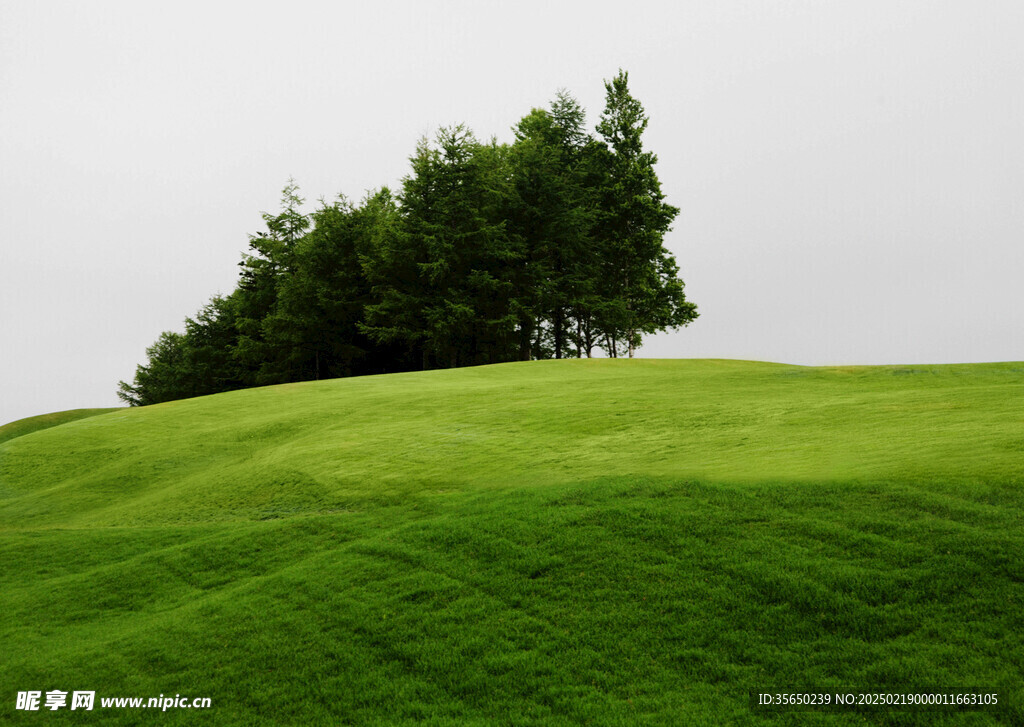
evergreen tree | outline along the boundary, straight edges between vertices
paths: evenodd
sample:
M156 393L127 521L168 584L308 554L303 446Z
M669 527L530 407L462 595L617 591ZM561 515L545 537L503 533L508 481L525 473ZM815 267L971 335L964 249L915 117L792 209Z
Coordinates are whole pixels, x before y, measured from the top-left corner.
M430 286L421 268L427 261L426 243L423 235L417 233L415 222L420 216L418 206L429 208L435 194L433 177L437 153L423 137L410 160L412 171L403 181L400 212L396 224L390 225L381 234L374 249L363 257L363 269L372 290L372 300L366 307L362 330L375 344L404 349L410 358L419 359L420 368L428 369L427 327L425 313Z
M663 247L663 238L679 210L665 202L654 167L658 157L643 150L641 137L649 122L641 103L628 90L628 74L621 70L614 79L606 83L606 107L597 128L606 145L595 157L604 177L596 229L601 238L606 282L600 323L610 355L616 356L623 347L631 358L641 341L641 334L686 325L697 317L696 307L684 299L682 281L676 277L677 269L671 254Z
M244 385L239 367L232 355L232 348L237 338L231 298L216 296L192 318L185 318L185 333L165 332L146 350L147 364L137 366L133 383L119 382L118 397L127 404L137 406L216 393L239 388Z
M460 366L508 360L514 356L514 318L509 311L512 286L506 266L515 256L498 213L504 204L502 188L506 150L496 144L483 145L462 125L440 130L434 147L422 139L412 160L412 173L405 178L401 197L402 223L383 256L383 268L374 273L378 302L368 306L366 330L377 342L401 342L420 351L423 368Z
M182 334L167 331L162 333L154 344L146 349L148 363L137 365L133 385L123 381L119 382L118 397L131 406L143 406L186 397L190 395L183 387L184 339Z
M325 204L311 215L312 228L291 247L289 268L277 277L275 306L262 322L263 338L278 356L264 365L265 377L293 381L352 375L365 352L356 327L362 316L362 309L368 292L356 252L352 207L343 197L329 205Z
M562 358L574 343L580 351L571 320L578 313L588 266L593 259L589 236L589 206L579 167L581 155L588 138L582 131L583 109L567 94L561 91L549 111L535 109L516 126L512 173L515 194L508 216L510 229L517 246L519 260L515 300L519 302L520 358L528 358L526 343L541 322L547 322L554 358ZM533 354L539 357L543 352L534 349Z
M249 244L251 253L245 255L239 264L242 269L235 297L238 338L233 354L243 369L246 385L251 386L287 382L287 367L280 362L290 356L287 344L271 335L269 339L263 324L275 309L281 278L293 272L295 247L310 225L309 217L299 211L303 201L298 195L298 186L290 179L282 193L280 213L274 215L267 213L262 214L267 230L250 236Z
M376 340L369 332L367 323L373 309L381 303L381 291L387 288L387 275L399 272L400 266L391 266L402 222L401 213L396 199L389 188L385 187L366 196L361 206L353 211L352 218L356 254L365 288L360 319L356 327L366 353L360 371L364 373L384 373L414 370L422 365L422 356L403 341L393 340Z
M199 396L237 389L244 386L244 372L232 354L233 348L237 343L238 335L235 317L235 293L228 297L216 296L193 317L185 320L184 348L187 371L189 396Z

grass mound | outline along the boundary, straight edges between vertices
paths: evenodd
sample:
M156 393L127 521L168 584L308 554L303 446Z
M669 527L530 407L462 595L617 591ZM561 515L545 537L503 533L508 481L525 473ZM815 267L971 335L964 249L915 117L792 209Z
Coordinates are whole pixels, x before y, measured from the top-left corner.
M75 409L23 418L0 426L0 444L14 438L37 431L80 419L118 410L114 408L95 408L93 409Z
M17 690L95 690L98 696L210 696L209 710L101 709L75 720L135 724L144 716L166 724L845 724L865 718L881 724L1018 724L1024 719L1024 364L893 367L809 368L736 361L593 360L541 362L286 385L108 413L0 444L0 673L12 707ZM752 712L748 691L890 691L974 688L1001 693L1000 712L948 713ZM39 715L9 709L3 717L27 724Z

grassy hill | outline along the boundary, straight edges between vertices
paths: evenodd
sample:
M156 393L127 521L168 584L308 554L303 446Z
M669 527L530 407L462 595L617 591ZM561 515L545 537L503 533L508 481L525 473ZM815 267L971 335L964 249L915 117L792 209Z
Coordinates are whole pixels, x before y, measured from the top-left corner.
M940 366L811 368L738 361L576 360L539 362L283 385L107 413L18 436L0 445L0 678L5 687L0 722L136 724L689 724L1021 724L1024 713L1024 363ZM752 711L749 690L911 691L952 688L1000 692L1002 711L958 713ZM96 690L96 712L25 713L13 709L18 690ZM100 697L211 697L209 710L101 709Z
M0 444L14 438L33 432L59 425L71 421L117 410L116 408L96 408L92 409L76 409L34 416L21 419L0 426Z

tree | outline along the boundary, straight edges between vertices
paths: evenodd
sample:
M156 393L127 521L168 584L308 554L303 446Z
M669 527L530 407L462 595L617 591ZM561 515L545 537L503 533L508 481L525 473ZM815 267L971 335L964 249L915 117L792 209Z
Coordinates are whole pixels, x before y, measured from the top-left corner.
M497 144L481 145L467 128L461 125L439 130L435 148L424 138L411 159L412 171L403 181L400 225L372 274L377 302L368 305L365 330L377 343L403 343L420 351L423 368L491 363L513 358L515 318L510 311L511 284L507 264L515 257L501 215L507 150Z
M237 389L244 385L243 371L232 354L233 347L237 344L238 334L236 325L235 300L236 294L226 297L216 296L196 314L195 318L186 318L183 345L186 365L183 374L188 380L189 396L199 396Z
M574 344L578 355L581 349L571 321L574 314L580 314L585 281L593 258L589 236L590 207L580 170L582 151L589 140L583 129L584 113L576 100L561 90L549 110L535 109L514 127L516 141L513 147L512 173L514 194L507 216L511 233L517 244L519 261L516 279L516 297L521 339L520 358L529 358L528 340L541 321L549 323L553 357L562 358ZM533 354L539 356L542 352L534 349Z
M135 372L134 383L130 385L123 381L119 382L118 397L130 406L142 406L185 397L189 395L182 391L181 367L184 360L183 347L183 335L167 331L162 333L154 344L146 349L147 365L138 365Z
M310 221L308 216L299 211L304 200L298 196L298 186L290 179L282 192L281 210L278 214L262 213L267 230L250 236L249 245L251 253L245 255L239 264L242 269L235 297L236 313L236 325L239 335L233 354L245 372L246 384L250 386L287 382L286 367L279 362L288 356L287 344L273 337L267 338L264 322L273 312L277 302L278 288L283 277L291 274L294 269L294 248L309 227Z
M371 309L380 302L379 292L387 283L386 277L390 268L390 257L396 245L402 223L402 216L396 199L388 187L384 187L377 191L366 195L361 206L354 210L353 215L355 249L365 287L365 293L359 322L356 327L366 349L361 372L366 373L384 373L414 370L420 366L422 356L403 343L392 340L376 341L368 334L367 327Z
M389 191L383 190L365 199L363 207L357 208L341 196L331 204L324 204L310 216L312 227L293 247L291 257L291 268L278 278L276 303L262 325L265 339L279 354L277 375L291 381L353 375L402 368L402 363L388 360L387 351L373 351L374 345L364 331L365 309L374 302L366 269L380 258L376 248L386 225L394 224L395 207Z
M237 338L232 299L216 296L192 318L185 318L185 333L163 332L153 345L146 349L148 364L137 366L133 383L119 382L118 398L132 406L140 406L241 388L243 381L240 368L231 354Z
M675 261L663 245L663 239L679 210L665 202L654 167L658 157L643 150L641 138L649 120L640 103L628 90L628 74L621 70L612 81L606 81L606 106L597 129L604 141L604 148L596 151L595 161L603 176L596 231L601 242L606 281L600 315L600 324L611 356L617 356L621 343L632 356L643 334L686 325L698 316L696 306L686 301Z

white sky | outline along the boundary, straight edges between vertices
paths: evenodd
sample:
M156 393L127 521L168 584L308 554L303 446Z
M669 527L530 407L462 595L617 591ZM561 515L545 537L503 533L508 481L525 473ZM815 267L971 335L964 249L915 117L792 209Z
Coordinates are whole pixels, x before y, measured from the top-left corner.
M309 201L399 184L418 137L443 125L465 121L482 138L511 139L510 126L564 86L586 106L591 129L603 107L603 81L622 67L651 118L645 145L658 154L663 191L682 212L667 240L702 318L681 332L653 337L641 351L644 356L745 358L805 364L950 362L1024 359L1024 82L1024 2L890 2L495 2L259 3L0 2L0 423L58 409L117 405L116 383L130 377L159 332L180 327L211 295L234 288L239 258L291 175Z

